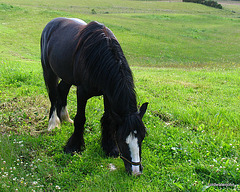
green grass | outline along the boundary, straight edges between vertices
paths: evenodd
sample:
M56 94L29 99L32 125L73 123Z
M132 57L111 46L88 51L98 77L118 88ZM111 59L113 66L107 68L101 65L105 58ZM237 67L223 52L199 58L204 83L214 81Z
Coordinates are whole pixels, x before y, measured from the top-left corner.
M75 0L58 2L51 0L36 1L24 0L3 0L0 4L0 104L0 191L160 191L227 191L240 190L239 132L240 118L240 87L239 21L240 16L239 5L223 5L224 9L220 10L190 3L149 1L111 0L97 0L79 1ZM65 123L59 128L50 133L46 132L48 121L48 113L50 105L43 79L40 61L40 48L39 44L41 33L46 23L56 17L78 17L88 22L94 20L102 22L112 30L120 42L133 71L139 103L150 102L148 110L143 120L149 132L142 145L142 157L144 169L144 174L139 177L127 176L122 160L106 157L100 146L100 119L103 112L102 96L93 98L88 102L86 113L87 119L85 131L86 150L82 153L73 156L63 153L63 147L73 131L73 125ZM68 109L72 120L76 112L76 88L72 87L68 99ZM232 184L236 186L210 186L210 184ZM109 168L112 164L116 167L116 171Z

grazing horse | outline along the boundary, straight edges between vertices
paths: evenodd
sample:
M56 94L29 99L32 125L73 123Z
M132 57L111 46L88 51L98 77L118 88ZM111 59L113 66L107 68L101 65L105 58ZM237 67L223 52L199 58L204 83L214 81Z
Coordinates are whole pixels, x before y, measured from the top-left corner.
M49 22L43 30L41 38L41 59L45 83L47 88L51 104L48 130L50 131L59 125L62 120L73 122L69 117L66 106L67 104L67 96L72 85L77 86L77 113L74 119L74 131L72 135L69 139L64 149L65 152L70 153L82 151L85 147L83 136L85 119L85 108L88 99L94 96L103 95L104 101L104 113L101 120L102 134L102 147L107 155L116 157L120 155L124 163L127 172L138 175L142 173L141 156L141 144L146 134L146 130L142 120L143 116L146 112L148 103L144 103L138 112L132 73L118 41L110 29L99 23L94 21L88 24L79 19L57 18Z

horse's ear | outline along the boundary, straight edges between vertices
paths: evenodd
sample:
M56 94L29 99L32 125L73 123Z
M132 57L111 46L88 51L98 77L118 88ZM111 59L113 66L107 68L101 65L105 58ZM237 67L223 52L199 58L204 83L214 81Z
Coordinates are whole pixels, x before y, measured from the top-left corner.
M147 101L146 103L142 104L141 108L140 106L140 110L139 114L142 119L147 109L148 103Z

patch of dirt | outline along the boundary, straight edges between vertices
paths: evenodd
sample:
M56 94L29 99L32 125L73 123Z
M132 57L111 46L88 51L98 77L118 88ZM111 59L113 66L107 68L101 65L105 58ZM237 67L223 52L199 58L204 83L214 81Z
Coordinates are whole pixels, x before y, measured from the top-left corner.
M47 129L48 118L49 102L47 98L43 96L40 96L36 97L30 97L14 98L11 100L0 104L0 129L2 134L12 131L17 133L21 133L22 131L27 132L31 134L35 134L40 131Z
M154 111L152 112L154 116L159 117L160 120L164 122L166 126L172 126L174 127L180 125L180 122L177 120L173 120L173 118L171 114L168 114L162 113L159 111Z

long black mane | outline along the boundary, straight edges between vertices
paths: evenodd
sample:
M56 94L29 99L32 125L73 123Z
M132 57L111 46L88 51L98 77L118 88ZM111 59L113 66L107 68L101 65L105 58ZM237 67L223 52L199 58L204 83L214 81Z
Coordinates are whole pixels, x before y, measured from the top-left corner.
M87 81L89 85L94 86L106 96L111 104L111 109L120 115L124 115L133 113L137 112L136 94L134 89L133 76L126 59L121 48L121 47L116 38L110 30L102 24L95 22L90 22L78 35L79 42L75 54L74 72L75 83L80 82Z

